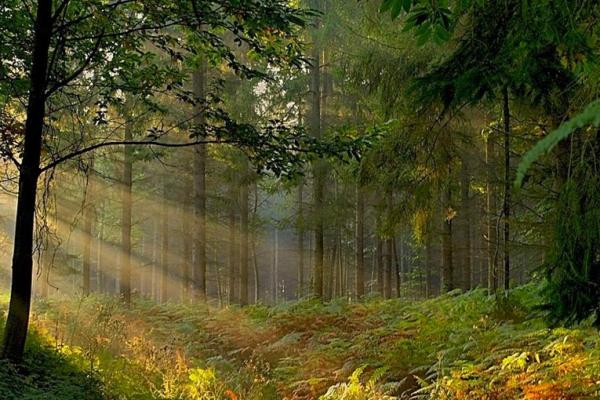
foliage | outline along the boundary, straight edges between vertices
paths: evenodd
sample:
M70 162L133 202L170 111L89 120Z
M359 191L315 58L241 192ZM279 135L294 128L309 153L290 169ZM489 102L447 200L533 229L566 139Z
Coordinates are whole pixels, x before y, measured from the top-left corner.
M547 277L545 289L547 301L546 305L553 322L565 322L571 324L591 318L600 327L600 179L597 166L591 161L587 163L577 164L561 192L558 203L554 245L551 250L549 259L543 269ZM592 146L589 151L597 154L598 146ZM584 159L589 159L587 155Z
M76 305L72 300L54 300L38 307L33 317L36 330L79 369L93 367L90 373L101 381L108 397L144 400L183 398L198 399L275 399L284 397L300 399L317 398L336 400L387 399L407 397L441 399L458 398L479 399L487 393L495 393L497 399L531 398L551 400L563 396L593 396L600 388L599 340L596 330L584 327L549 330L534 310L541 297L533 284L513 291L508 299L491 299L481 289L468 294L450 293L437 299L415 302L373 299L363 304L351 304L341 301L324 304L311 300L281 304L273 309L260 306L211 310L172 304L159 305L139 299L129 310L115 302L114 307L98 308L107 298L94 296ZM86 349L91 339L101 344L92 355ZM123 330L98 328L98 325L114 326L117 320Z
M577 130L591 125L597 128L600 124L600 100L596 100L587 105L584 110L561 125L536 143L534 147L527 152L522 158L517 169L515 183L516 186L521 186L528 170L544 153L548 153L560 142L566 139Z
M79 367L72 356L58 352L52 348L40 337L36 333L29 336L23 364L17 369L7 361L0 361L0 392L3 400L108 400L101 382L93 375Z

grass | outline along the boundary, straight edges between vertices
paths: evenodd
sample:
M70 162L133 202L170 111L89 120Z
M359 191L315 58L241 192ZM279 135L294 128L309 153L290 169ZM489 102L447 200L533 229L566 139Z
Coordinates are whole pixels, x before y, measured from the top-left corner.
M30 354L44 354L47 358L32 356L30 360L41 359L43 368L25 367L33 372L22 378L4 364L0 378L0 388L20 379L18 387L31 387L31 395L14 398L155 400L160 399L250 399L304 399L347 400L403 398L444 399L600 399L600 334L589 326L550 329L533 309L539 298L533 285L514 290L509 300L494 300L479 289L466 294L453 293L431 300L416 302L372 299L364 303L351 304L341 301L324 304L309 299L271 307L256 305L245 308L232 307L221 310L178 304L159 305L139 298L129 309L109 297L95 296L80 300L60 299L37 303L32 321L36 331L28 345ZM74 381L87 388L90 397L73 397L70 384ZM56 377L53 397L34 397ZM27 378L41 373L46 373L41 380Z
M98 379L77 367L67 355L60 353L49 347L36 334L29 335L24 361L18 370L6 361L0 361L0 399L5 400L101 400L110 398L104 392L102 383Z

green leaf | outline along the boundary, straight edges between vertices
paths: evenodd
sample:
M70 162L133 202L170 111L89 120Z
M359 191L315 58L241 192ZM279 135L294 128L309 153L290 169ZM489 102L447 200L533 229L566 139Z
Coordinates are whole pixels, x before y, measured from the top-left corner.
M398 0L384 0L381 5L379 11L382 13L386 12L391 9Z
M595 100L586 106L586 108L579 114L563 124L558 128L539 141L535 146L524 155L518 166L516 175L515 186L520 187L524 179L526 173L533 163L539 159L542 155L551 151L559 142L568 137L576 130L591 125L598 127L600 124L600 100Z

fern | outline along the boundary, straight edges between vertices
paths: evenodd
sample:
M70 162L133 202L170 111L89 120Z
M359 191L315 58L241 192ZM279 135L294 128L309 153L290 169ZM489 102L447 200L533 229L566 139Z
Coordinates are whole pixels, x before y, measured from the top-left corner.
M563 124L558 128L542 139L530 150L524 155L518 166L516 175L515 186L520 187L524 179L526 173L534 162L538 160L542 155L551 151L559 142L568 137L576 130L592 124L595 128L600 125L600 100L595 100L587 105L585 109L579 114Z

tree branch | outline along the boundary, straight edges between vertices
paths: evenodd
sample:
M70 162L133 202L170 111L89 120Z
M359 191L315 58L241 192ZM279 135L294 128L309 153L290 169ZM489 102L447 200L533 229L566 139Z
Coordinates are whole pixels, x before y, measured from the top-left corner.
M45 166L41 168L39 172L42 173L54 168L64 162L100 148L124 145L144 145L164 147L175 148L187 147L210 144L232 144L236 142L232 141L220 140L214 139L216 140L207 140L179 143L175 143L151 141L144 140L132 141L109 141L95 144L78 150L57 158Z

